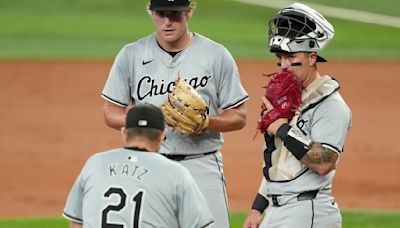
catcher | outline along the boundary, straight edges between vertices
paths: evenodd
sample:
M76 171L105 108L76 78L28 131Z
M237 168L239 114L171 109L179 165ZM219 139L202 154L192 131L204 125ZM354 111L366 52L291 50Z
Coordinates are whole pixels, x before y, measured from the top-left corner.
M262 116L256 128L264 134L265 143L264 154L263 178L249 214L243 226L245 228L262 227L322 227L341 227L342 219L338 206L332 196L331 187L339 157L342 152L345 139L351 124L351 111L338 91L339 87L338 82L328 75L320 76L317 67L317 62L327 62L316 53L323 49L333 37L334 33L333 27L326 19L313 9L303 4L295 3L277 12L279 13L269 21L269 50L275 54L277 65L281 72L272 79L266 88L266 93L263 99ZM270 206L266 212L263 221L262 216L267 206Z

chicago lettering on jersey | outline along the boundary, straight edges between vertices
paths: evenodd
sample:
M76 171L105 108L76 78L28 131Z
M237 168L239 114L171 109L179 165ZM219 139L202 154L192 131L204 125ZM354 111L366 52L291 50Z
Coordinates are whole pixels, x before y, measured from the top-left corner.
M120 176L131 177L140 181L149 173L149 170L143 167L136 165L125 164L121 165L117 164L110 164L109 167L109 176L113 177L116 176Z
M174 87L175 83L176 82L172 81L168 83L163 80L162 79L160 84L156 84L155 80L150 76L144 76L139 80L137 90L137 96L139 100L143 100L147 97L151 97L155 95L162 95L173 92ZM210 75L204 75L206 76L201 76L192 78L188 80L189 79L183 79L186 81L195 89L199 87L204 87L208 84L208 80L213 76Z

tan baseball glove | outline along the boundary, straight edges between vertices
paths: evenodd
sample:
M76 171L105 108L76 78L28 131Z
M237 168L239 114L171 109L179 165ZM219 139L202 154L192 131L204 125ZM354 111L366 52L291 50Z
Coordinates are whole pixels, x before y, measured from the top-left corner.
M197 135L203 133L207 128L209 123L208 112L208 108L205 102L202 98L192 86L187 82L178 78L175 82L175 87L172 93L169 95L167 100L160 106L164 113L166 123L178 131L187 136L192 135Z

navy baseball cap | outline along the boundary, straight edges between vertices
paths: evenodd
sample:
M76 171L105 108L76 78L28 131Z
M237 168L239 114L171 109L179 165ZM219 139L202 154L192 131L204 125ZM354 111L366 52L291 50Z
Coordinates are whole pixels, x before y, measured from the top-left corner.
M146 103L147 104L138 104L129 110L127 114L125 127L126 129L131 128L152 128L160 130L164 130L165 126L164 114L160 108L154 105Z
M190 1L191 0L150 0L150 4L149 9L155 11L169 11L167 10L174 11L184 11L189 9Z

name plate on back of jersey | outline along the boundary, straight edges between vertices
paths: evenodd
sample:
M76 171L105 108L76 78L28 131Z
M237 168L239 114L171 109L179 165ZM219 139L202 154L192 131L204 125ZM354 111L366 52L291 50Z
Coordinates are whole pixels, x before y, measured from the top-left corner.
M142 181L149 172L150 171L146 168L142 167L135 164L110 164L109 167L109 176L112 177L118 177L116 176L124 177L129 177L137 180Z

